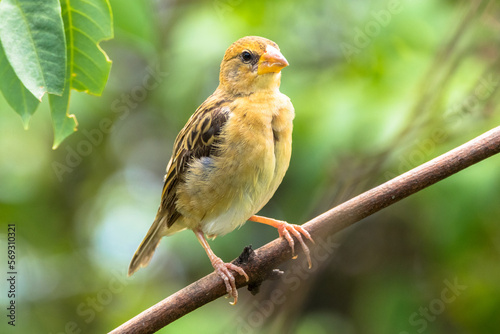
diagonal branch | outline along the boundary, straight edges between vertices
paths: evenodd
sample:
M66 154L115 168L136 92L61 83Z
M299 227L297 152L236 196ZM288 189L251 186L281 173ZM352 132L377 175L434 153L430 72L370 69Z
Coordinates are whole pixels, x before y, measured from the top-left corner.
M313 238L336 233L370 215L454 174L495 154L500 152L500 126L499 126L460 146L385 183L362 194L320 215L303 225L305 229L309 231ZM213 273L206 276L168 297L125 323L109 333L115 334L136 333L152 333L196 309L226 294L225 285L217 274ZM247 283L244 278L238 275L236 284L237 288L249 285L257 286L272 275L274 268L292 257L290 248L285 240L279 238L252 252L249 260L239 264L251 278Z

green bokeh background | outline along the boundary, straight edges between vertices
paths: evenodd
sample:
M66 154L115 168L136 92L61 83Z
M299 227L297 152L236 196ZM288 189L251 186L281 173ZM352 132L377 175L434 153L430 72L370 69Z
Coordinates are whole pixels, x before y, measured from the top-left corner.
M7 224L16 223L18 272L17 327L6 326L6 280L1 284L2 329L14 333L104 333L213 270L208 259L192 233L186 231L163 240L150 266L127 279L127 265L154 218L161 193L163 173L176 135L194 110L217 86L219 64L226 47L244 35L260 35L276 41L291 65L283 70L281 91L290 97L296 110L291 166L280 189L261 214L301 224L323 211L443 153L500 124L498 87L500 82L500 4L495 1L273 1L218 0L214 1L112 1L116 38L100 44L113 61L109 82L101 98L73 92L70 111L78 117L79 129L55 151L51 150L53 136L46 98L25 132L20 117L0 98L0 239L6 245ZM480 163L366 219L331 240L332 255L315 259L313 271L302 270L300 257L285 268L286 279L264 283L257 297L241 288L239 305L231 307L224 297L193 312L159 332L170 333L498 333L500 301L500 155ZM236 257L247 244L257 248L278 236L274 229L250 222L237 231L211 242L214 252L227 261ZM2 245L0 267L7 273L6 247Z

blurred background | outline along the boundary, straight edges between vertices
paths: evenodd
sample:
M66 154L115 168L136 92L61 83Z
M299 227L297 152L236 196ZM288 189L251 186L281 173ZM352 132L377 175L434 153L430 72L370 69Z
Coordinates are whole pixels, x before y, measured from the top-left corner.
M246 35L260 35L276 41L291 65L282 71L281 91L290 97L296 110L291 166L279 190L261 214L301 224L332 207L472 139L499 124L500 42L500 5L498 1L390 0L362 1L244 1L240 0L178 1L157 0L129 1L111 0L115 26L115 39L100 44L113 61L109 82L101 98L74 92L70 107L79 122L79 131L66 139L56 151L52 151L52 131L47 101L39 108L26 132L20 119L0 95L0 239L6 246L7 224L16 224L18 271L17 326L12 328L3 320L1 326L16 333L105 333L214 269L192 232L187 231L163 239L150 265L129 278L125 274L130 260L153 220L160 200L164 172L176 135L199 104L217 87L220 60L229 44ZM500 156L494 156L388 208L321 243L313 256L314 268L307 270L301 257L281 268L287 273L281 280L265 282L256 296L241 288L237 307L223 297L167 326L159 333L499 333L498 311L500 307ZM227 262L236 258L247 244L257 248L278 237L275 229L249 222L240 229L210 242L214 252ZM6 305L6 280L2 278L1 305ZM6 255L2 255L2 268L6 268Z

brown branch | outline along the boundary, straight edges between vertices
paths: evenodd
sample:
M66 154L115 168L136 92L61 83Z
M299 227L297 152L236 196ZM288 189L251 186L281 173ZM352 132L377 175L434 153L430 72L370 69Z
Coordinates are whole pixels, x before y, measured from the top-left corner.
M303 225L313 236L318 238L338 232L368 216L464 169L480 161L500 152L500 125L465 144L446 153L387 182L360 195L320 215ZM216 274L212 273L184 288L136 316L111 332L112 334L137 333L152 333L203 305L208 303L226 294L225 287L222 281ZM248 285L257 286L271 275L277 266L291 258L291 251L287 242L279 238L254 251L246 263L240 264L249 276L251 281L246 282L241 276L237 276L237 287Z

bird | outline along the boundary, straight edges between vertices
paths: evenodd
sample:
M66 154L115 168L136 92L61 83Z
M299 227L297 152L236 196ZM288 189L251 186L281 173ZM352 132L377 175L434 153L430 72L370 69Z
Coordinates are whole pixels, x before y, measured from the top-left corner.
M192 230L207 254L215 271L224 282L228 296L234 297L233 305L237 303L238 297L233 271L249 281L247 273L240 267L231 263L226 263L212 252L206 237L210 239L227 234L242 225L248 220L276 227L280 237L286 238L295 259L293 236L298 240L311 267L310 251L303 238L314 242L309 233L299 225L290 224L283 221L256 215L272 197L280 184L288 168L291 156L292 131L295 112L290 98L280 92L281 70L289 65L276 43L263 37L246 36L228 46L220 66L219 84L215 91L199 106L176 137L171 158L167 164L160 204L153 223L131 260L128 271L129 277L140 268L148 265L162 237L169 236L186 229Z

